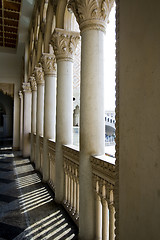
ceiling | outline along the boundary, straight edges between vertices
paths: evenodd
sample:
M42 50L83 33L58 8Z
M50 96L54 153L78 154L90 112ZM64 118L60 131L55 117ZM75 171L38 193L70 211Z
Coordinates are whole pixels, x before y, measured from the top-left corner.
M18 37L18 32L19 22L21 7L21 0L0 0L0 46L4 47L15 48L17 47Z

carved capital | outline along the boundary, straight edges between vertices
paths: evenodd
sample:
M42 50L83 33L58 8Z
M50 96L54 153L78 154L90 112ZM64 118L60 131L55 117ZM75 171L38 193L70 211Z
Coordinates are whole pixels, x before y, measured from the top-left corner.
M36 66L34 71L36 79L37 85L44 85L44 73L41 65L40 63L38 67L37 68Z
M37 84L35 78L35 77L33 74L31 77L30 75L29 81L31 85L31 90L33 91L37 91Z
M22 88L24 93L30 93L31 91L30 83L29 82L26 82L22 83Z
M79 24L81 32L88 29L95 29L100 30L105 32L106 26L107 21L111 10L114 3L114 0L69 0L68 7L68 8L72 10L75 15L76 19Z
M21 90L18 92L18 94L20 99L24 98L23 97L23 94Z
M78 32L74 32L68 31L61 29L57 29L59 28L55 29L52 35L51 39L51 43L53 47L54 51L57 61L60 60L73 61L73 56L78 43L80 39L80 36Z
M52 54L47 53L43 53L41 60L44 72L44 74L49 75L56 75L56 71L57 67L56 69L57 64L56 63L56 59L54 55Z

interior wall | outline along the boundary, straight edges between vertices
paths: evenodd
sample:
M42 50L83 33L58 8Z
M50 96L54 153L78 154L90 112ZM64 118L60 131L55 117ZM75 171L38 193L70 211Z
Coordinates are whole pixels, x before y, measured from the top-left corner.
M13 122L13 147L16 149L20 148L19 147L19 100L18 91L19 91L21 87L22 69L23 69L22 64L22 56L24 52L24 49L22 44L17 50L17 52L15 53L4 52L0 52L0 83L10 83L14 84L14 103Z
M159 222L160 224L160 132L160 126L159 122L160 116L160 43L160 17L159 10L160 4L157 0L155 4L155 2L143 0L142 1L136 0L132 1L124 0L120 0L119 7L119 22L118 57L119 105L119 197L119 240L143 240L150 239L155 240L160 239Z

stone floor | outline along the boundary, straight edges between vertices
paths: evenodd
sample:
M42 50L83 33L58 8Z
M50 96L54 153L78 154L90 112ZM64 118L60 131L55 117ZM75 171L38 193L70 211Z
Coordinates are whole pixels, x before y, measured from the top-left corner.
M0 240L6 239L7 240L15 240L30 239L37 240L35 239L45 240L74 239L78 239L78 229L65 211L63 207L54 202L54 195L48 185L42 182L40 173L36 172L33 165L27 158L25 159L22 158L20 152L13 152L11 148L5 148L4 146L0 148Z

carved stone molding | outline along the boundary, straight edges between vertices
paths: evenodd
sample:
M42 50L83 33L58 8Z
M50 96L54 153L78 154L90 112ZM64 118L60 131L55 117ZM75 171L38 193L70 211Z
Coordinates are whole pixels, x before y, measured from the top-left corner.
M56 61L56 59L54 55L55 54L43 53L41 60L45 76L46 75L56 75L57 66Z
M95 175L106 181L110 184L115 185L115 165L108 162L106 162L102 160L97 157L91 156L92 172Z
M82 32L85 30L91 29L95 29L103 31L105 31L106 27L106 24L111 10L114 2L114 0L69 0L68 7L68 8L72 10L75 15L76 19L79 24L81 32Z
M44 85L44 73L41 65L40 63L38 67L35 67L34 71L36 79L37 85Z
M29 81L31 85L31 90L33 91L37 91L37 84L34 76L30 76Z
M73 161L73 164L79 165L79 161L80 155L79 150L75 149L74 150L71 146L67 145L64 145L62 146L63 150L63 154L64 158L70 160L72 163Z
M75 32L67 31L63 29L57 29L59 28L55 29L52 35L51 39L51 43L53 47L54 51L57 61L60 60L73 61L73 56L78 43L80 39L80 36L78 32Z
M24 93L30 93L31 91L30 83L28 82L24 82L26 83L22 83L22 88Z

